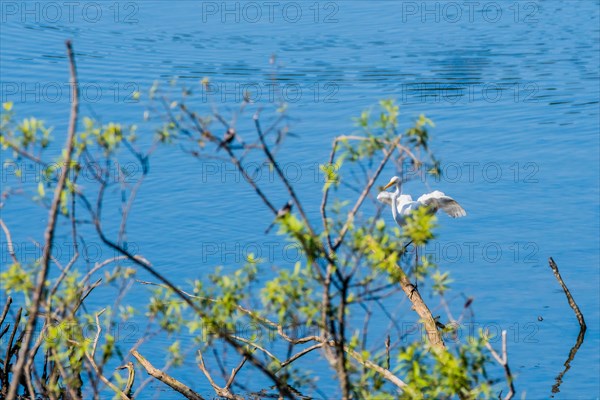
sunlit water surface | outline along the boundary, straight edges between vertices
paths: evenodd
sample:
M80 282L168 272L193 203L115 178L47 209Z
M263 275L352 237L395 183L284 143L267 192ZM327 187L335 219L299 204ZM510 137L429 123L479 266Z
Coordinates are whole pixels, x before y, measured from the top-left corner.
M52 10L39 3L30 14L2 5L1 60L2 101L13 101L19 117L34 115L55 127L54 135L62 144L68 118L68 72L63 41L73 38L83 93L82 113L109 121L139 124L141 139L150 137L159 120L142 121L147 91L156 79L166 86L172 78L198 92L193 103L199 111L209 112L211 106L202 98L199 82L205 76L225 90L216 96L216 104L224 114L237 110L241 85L252 85L266 122L273 119L277 105L270 97L272 73L277 72L275 94L288 100L295 134L280 152L292 176L300 169L296 184L310 216L318 225L321 184L315 168L326 160L333 136L353 131L352 118L384 97L398 99L404 128L422 112L435 121L431 146L442 162L443 180L411 183L406 188L412 193L438 188L458 199L468 212L468 217L457 221L441 216L437 241L426 249L444 270L452 270L452 308L459 315L465 296L474 297L472 328L508 329L510 362L518 391L530 399L548 398L578 333L578 324L546 261L552 255L589 323L586 338L555 397L590 399L599 396L599 111L599 3L595 1L502 3L500 16L482 2L469 14L468 6L458 9L431 2L426 13L421 2L387 2L377 5L364 1L321 3L299 5L302 15L297 23L291 9L275 11L272 23L265 8L260 21L242 2L235 14L223 14L219 3L172 2L102 3L100 16L78 4L71 19L65 6L57 23ZM295 262L278 250L270 258L268 249L282 244L274 234L263 236L271 215L238 175L228 173L220 163L201 163L172 149L161 149L151 159L151 173L139 194L129 222L128 239L165 274L180 284L207 276L219 263L232 270L241 264L243 255L252 251L268 259L263 279L270 277L270 263L286 269ZM47 212L32 212L31 202L24 197L11 198L1 214L20 246L33 239L41 241ZM192 356L172 374L208 395L212 389L200 375ZM142 351L156 366L164 363L164 350L174 339L160 336L143 345ZM134 323L122 327L117 334L125 349L143 333ZM372 317L373 349L383 340L376 330L388 327L388 319L376 311ZM288 198L265 176L261 181L282 205ZM142 309L147 288L139 287L128 300ZM251 111L240 116L239 131L251 128ZM90 309L112 303L114 294L93 300ZM413 321L415 317L405 310L398 313L398 321ZM333 372L318 369L323 381L328 382ZM325 388L333 398L337 388L333 382ZM268 59L274 54L280 68L276 71ZM132 92L141 91L141 102L133 102ZM12 179L10 171L3 172L3 185ZM401 296L386 303L393 311ZM170 392L159 392L159 398L177 397ZM116 229L107 212L107 229ZM245 374L241 382L252 383L252 375ZM9 262L3 246L3 269ZM66 231L60 240L69 243Z

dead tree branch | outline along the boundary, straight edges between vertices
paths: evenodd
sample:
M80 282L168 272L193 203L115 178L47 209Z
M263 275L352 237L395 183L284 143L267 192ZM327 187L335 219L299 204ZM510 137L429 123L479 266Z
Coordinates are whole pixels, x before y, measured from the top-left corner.
M509 391L503 400L510 400L514 396L515 392L514 384L513 383L513 379L508 362L507 347L507 331L503 329L502 334L502 357L496 352L488 342L485 344L495 360L504 368L507 383L509 387Z
M25 329L25 333L19 353L18 359L13 368L13 375L7 398L9 400L15 400L24 366L30 356L28 354L35 328L40 305L44 296L44 291L50 265L50 259L60 201L71 165L71 161L77 124L79 104L79 89L74 56L71 41L67 40L66 44L70 70L70 82L72 93L72 100L68 132L64 154L65 158L61 167L61 173L56 186L48 217L48 222L44 237L45 242L40 263L41 267L38 277L31 307L29 311L29 318Z
M191 389L187 386L158 369L156 368L136 350L133 350L131 353L136 359L144 368L147 372L147 373L170 387L180 393L188 399L193 400L205 400L202 396Z
M587 329L583 315L570 292L563 280L558 269L558 267L554 260L550 256L549 261L549 265L562 288L568 300L569 304L573 310L578 320L581 329L584 333Z
M556 393L560 392L560 387L563 377L570 368L570 364L574 358L581 345L582 345L587 327L583 315L570 292L563 280L558 269L558 267L554 260L550 256L549 261L549 265L562 288L568 300L570 306L573 310L578 320L580 326L580 330L575 344L570 351L567 359L564 364L565 368L555 379L555 383L552 388L552 393Z

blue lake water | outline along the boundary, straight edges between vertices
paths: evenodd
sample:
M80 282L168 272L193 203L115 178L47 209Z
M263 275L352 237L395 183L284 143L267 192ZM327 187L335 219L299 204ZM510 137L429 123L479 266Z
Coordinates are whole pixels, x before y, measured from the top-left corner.
M280 152L290 175L297 174L296 186L310 216L318 222L322 186L315 168L326 160L333 137L354 130L352 119L382 98L395 98L400 106L402 125L407 127L422 112L436 122L430 147L442 161L442 181L411 181L406 190L414 194L437 188L461 201L469 217L456 221L441 216L437 241L426 249L453 278L452 296L473 296L476 326L509 333L509 355L518 394L530 399L548 398L578 333L578 324L546 261L553 256L589 325L585 339L555 398L572 399L598 398L600 389L599 171L600 5L599 1L483 2L472 4L433 2L284 2L272 9L262 3L163 1L94 3L30 2L3 2L0 52L1 102L13 101L19 117L36 116L55 128L54 135L62 144L68 119L68 73L63 40L73 38L82 90L82 114L127 124L138 124L141 138L150 137L159 120L144 121L145 95L155 80L165 85L172 79L201 93L200 79L207 76L219 89L215 102L224 114L235 111L246 86L264 108L265 124L274 117L277 97L287 100L296 137L290 137ZM251 251L269 259L269 249L280 244L275 235L263 235L271 214L239 176L218 162L201 163L190 157L173 157L174 149L161 149L152 157L150 174L140 192L130 218L128 237L148 259L179 283L206 276L219 263L232 270ZM31 239L42 240L46 211L32 212L32 203L24 197L12 197L1 213L24 252ZM172 373L209 394L210 388L191 361ZM142 347L156 365L163 363L163 350L173 339L157 338ZM258 181L286 202L287 197L267 175ZM251 128L251 112L244 113L237 122L240 133ZM208 113L211 106L200 93L191 104ZM293 265L278 246L272 261ZM11 180L10 171L3 170L3 186ZM412 322L415 317L406 311L398 316ZM143 94L139 103L130 96L135 90ZM276 71L278 86L269 86ZM268 63L273 54L279 69ZM452 305L460 311L461 297ZM321 371L325 381L332 371ZM381 183L395 172L389 169ZM7 260L3 245L3 269Z

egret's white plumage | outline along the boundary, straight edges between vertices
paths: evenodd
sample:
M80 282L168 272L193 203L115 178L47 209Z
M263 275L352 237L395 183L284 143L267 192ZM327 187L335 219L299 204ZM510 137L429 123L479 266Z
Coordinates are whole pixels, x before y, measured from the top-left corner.
M405 223L405 219L412 211L422 207L426 207L430 209L432 213L436 213L440 209L453 218L457 218L466 216L466 211L452 198L439 191L435 191L422 195L415 202L410 195L403 195L401 191L401 179L395 175L385 187L386 189L396 184L396 190L394 193L385 191L380 192L377 197L380 202L392 206L395 198L396 207L392 207L392 213L395 221L402 227Z

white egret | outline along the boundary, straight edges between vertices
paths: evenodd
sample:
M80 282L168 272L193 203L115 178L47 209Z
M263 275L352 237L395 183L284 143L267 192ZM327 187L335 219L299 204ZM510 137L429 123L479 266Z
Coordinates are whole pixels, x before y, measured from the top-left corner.
M436 213L440 208L449 215L454 218L467 216L465 210L452 198L439 191L435 191L422 195L415 202L410 195L403 195L401 187L402 181L398 176L394 176L384 188L387 189L395 185L397 189L392 193L383 191L378 194L377 199L381 202L391 206L393 218L398 225L402 228L406 223L406 218L413 211L423 207L427 207L431 213ZM416 274L418 266L418 249L415 247L415 265L414 270ZM413 291L418 289L418 275L417 282L413 285ZM406 249L412 240L403 247Z
M401 187L401 179L395 175L383 189L387 189L396 184L396 189L394 193L383 191L378 194L377 198L380 202L392 206L392 214L395 221L402 228L406 223L406 218L412 211L422 207L427 207L432 213L436 213L440 209L453 218L457 218L466 216L466 211L452 198L439 191L435 191L422 195L415 202L410 195L403 195Z

